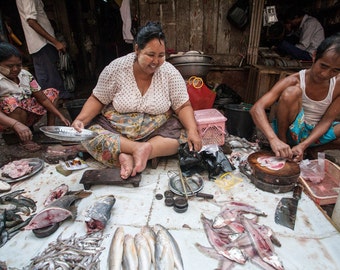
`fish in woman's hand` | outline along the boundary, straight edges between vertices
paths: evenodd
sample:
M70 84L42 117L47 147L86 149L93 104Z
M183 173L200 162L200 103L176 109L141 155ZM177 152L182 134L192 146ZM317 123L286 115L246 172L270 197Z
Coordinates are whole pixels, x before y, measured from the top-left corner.
M107 223L111 216L111 210L116 200L114 196L112 195L108 195L102 197L96 201L87 210L85 216L85 221L87 229L87 232L90 233L102 230L105 228Z

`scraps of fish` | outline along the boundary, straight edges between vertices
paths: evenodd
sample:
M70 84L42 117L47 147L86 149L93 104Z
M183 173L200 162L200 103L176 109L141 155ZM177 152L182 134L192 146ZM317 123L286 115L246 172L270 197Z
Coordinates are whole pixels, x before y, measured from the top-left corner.
M183 261L180 249L175 239L169 231L162 224L156 224L152 227L148 226L143 226L140 231L134 235L129 234L125 234L123 227L118 227L115 232L112 238L108 258L108 270L133 269L176 269L180 270L184 269Z
M199 251L208 256L217 260L222 269L230 269L236 264L244 264L249 261L263 269L272 269L283 270L284 268L280 259L275 252L274 245L280 247L281 245L271 228L265 225L258 224L258 216L266 216L265 213L253 206L241 202L231 201L223 205L219 214L214 219L210 219L201 214L201 220L208 240L211 246L205 247L198 243L195 244ZM250 213L253 218L248 218Z

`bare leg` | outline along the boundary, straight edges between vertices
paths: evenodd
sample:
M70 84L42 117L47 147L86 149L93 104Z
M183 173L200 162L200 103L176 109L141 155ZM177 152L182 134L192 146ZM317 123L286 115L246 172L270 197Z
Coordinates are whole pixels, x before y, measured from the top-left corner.
M177 140L169 138L165 138L161 136L157 136L150 139L149 142L152 146L152 151L150 155L150 159L155 158L153 157L170 156L176 154L178 151L179 144Z
M296 86L288 87L282 94L279 100L276 112L276 115L278 123L278 136L283 142L287 142L287 138L286 136L289 126L294 120L299 112L301 108L301 89Z
M54 126L55 124L55 115L49 112L47 112L47 125L50 126ZM54 100L53 104L57 109L58 100L59 100L58 98Z

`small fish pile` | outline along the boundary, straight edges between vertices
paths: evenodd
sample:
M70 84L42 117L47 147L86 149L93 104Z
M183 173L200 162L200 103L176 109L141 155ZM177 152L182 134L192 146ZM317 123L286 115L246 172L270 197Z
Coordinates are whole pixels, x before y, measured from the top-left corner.
M43 252L31 259L31 264L23 269L26 270L61 269L88 269L95 270L99 269L99 257L104 249L105 248L101 246L103 238L102 233L88 234L77 238L75 233L68 238L62 240L61 233L55 241L51 242Z
M202 213L201 219L207 237L211 247L205 247L196 242L198 250L207 255L218 260L220 269L232 269L235 263L244 264L249 261L263 269L272 269L283 270L284 268L274 249L274 245L281 246L273 231L268 226L257 224L258 216L265 216L265 213L254 207L241 202L232 201L225 204L222 208L220 213L213 220L206 218ZM247 218L245 214L251 214L255 217L251 219Z
M85 221L88 233L92 233L97 231L104 230L108 221L110 218L111 214L111 210L116 200L114 196L112 195L108 195L100 198L92 205L86 210L85 219Z
M29 216L36 211L36 204L32 199L22 195L25 191L22 189L0 196L0 247L4 245L11 238L20 231L20 229L27 225L30 221L32 217L26 218L24 221L23 216Z
M176 269L180 270L184 269L181 253L178 245L175 239L165 227L157 223L153 228L148 226L143 226L140 232L133 236L130 234L125 234L123 227L118 227L116 230L111 242L108 260L108 270L133 269L155 269L159 270L172 269Z

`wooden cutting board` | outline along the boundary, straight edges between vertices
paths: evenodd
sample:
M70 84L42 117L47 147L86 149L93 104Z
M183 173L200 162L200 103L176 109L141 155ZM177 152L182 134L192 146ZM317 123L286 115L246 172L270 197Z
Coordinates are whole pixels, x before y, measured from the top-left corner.
M299 164L293 161L286 160L284 167L278 170L272 170L262 165L258 162L258 158L267 156L274 157L275 155L274 153L266 151L260 151L250 154L248 157L248 162L253 171L253 175L258 179L260 179L266 182L271 184L288 185L297 182L298 178L300 174L300 169Z
M135 187L138 187L141 180L141 174L138 174L125 180L120 177L120 168L105 168L107 169L88 170L84 172L80 181L80 183L84 185L84 189L89 189L93 185L125 185L132 184L134 188Z

